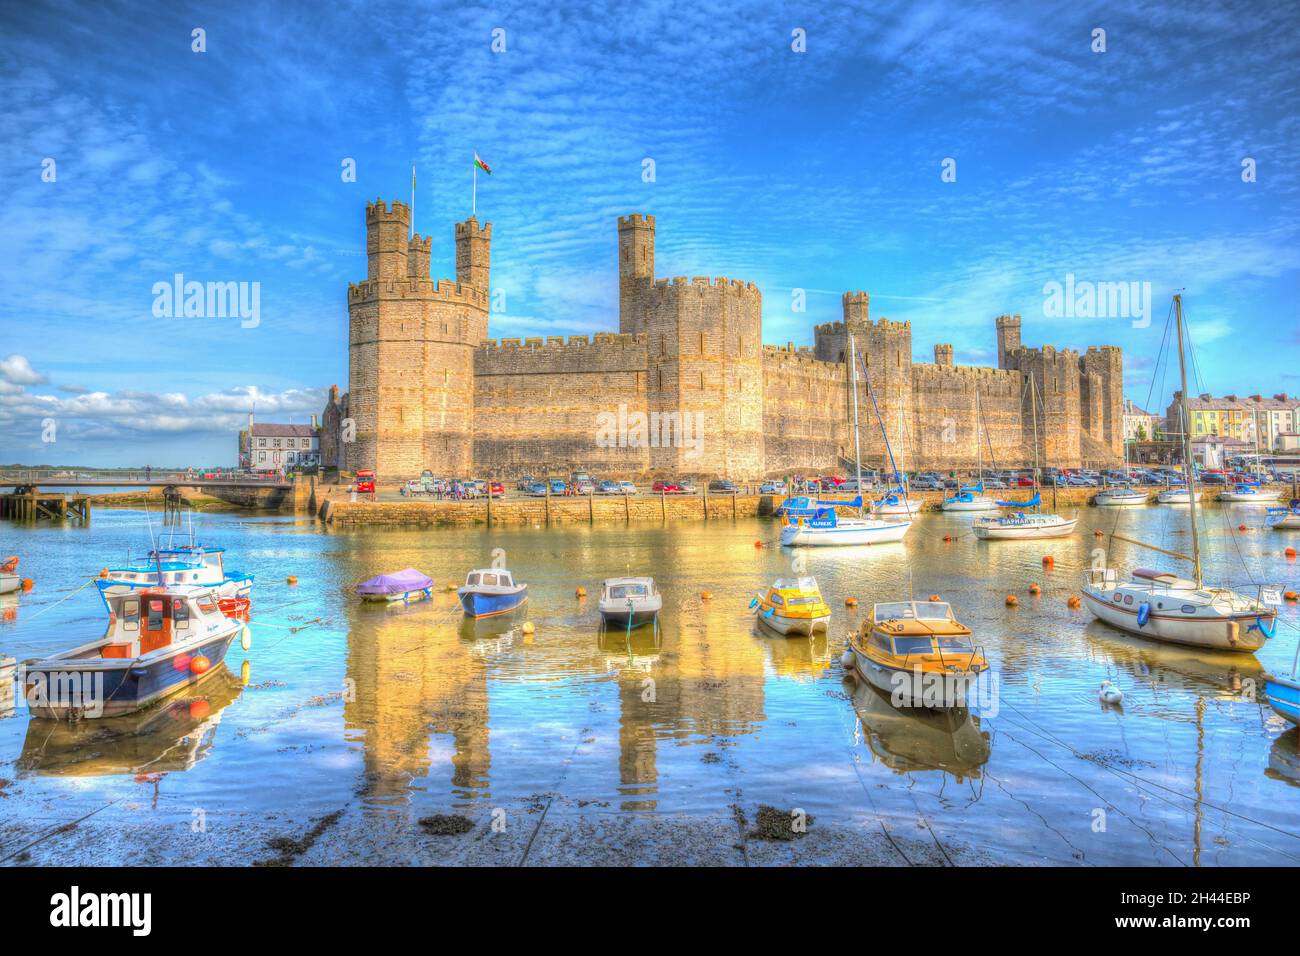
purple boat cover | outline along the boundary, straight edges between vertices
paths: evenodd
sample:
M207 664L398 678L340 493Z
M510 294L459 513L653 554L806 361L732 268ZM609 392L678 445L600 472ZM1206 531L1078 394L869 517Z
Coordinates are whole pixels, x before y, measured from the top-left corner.
M415 569L409 568L395 573L377 576L357 586L357 593L361 595L384 595L425 589L431 586L432 579Z

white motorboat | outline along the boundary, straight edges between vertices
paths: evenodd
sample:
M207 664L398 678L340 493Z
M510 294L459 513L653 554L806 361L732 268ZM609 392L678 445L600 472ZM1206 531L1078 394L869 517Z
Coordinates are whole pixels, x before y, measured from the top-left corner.
M1256 484L1246 484L1242 483L1230 488L1226 488L1218 494L1218 500L1222 502L1235 503L1273 503L1280 500L1280 492L1276 490L1266 489Z
M638 627L654 621L662 608L662 598L652 577L624 577L604 580L598 606L605 624L628 628Z
M1064 537L1073 533L1079 518L1066 518L1060 515L1052 514L1018 512L1009 515L983 516L976 518L972 523L972 531L978 539L1026 540Z
M1188 472L1189 507L1188 512L1192 552L1191 557L1115 535L1111 536L1193 563L1193 579L1183 579L1172 573L1140 568L1124 579L1114 567L1092 568L1085 576L1082 596L1092 614L1106 623L1139 636L1198 647L1245 652L1257 651L1276 629L1276 611L1263 599L1267 596L1271 603L1277 595L1266 593L1275 589L1262 587L1254 599L1223 587L1206 586L1202 580L1194 473ZM1174 295L1174 310L1180 366L1183 421L1191 421L1187 406L1187 388L1181 296ZM1188 433L1185 429L1182 436L1184 461L1193 461Z
M818 631L825 632L831 616L830 608L825 602L814 577L803 575L792 579L784 578L778 579L768 588L756 595L749 605L761 622L783 636L795 635L811 636Z
M1267 523L1275 530L1300 530L1300 502L1293 501L1289 507L1277 508L1270 508Z
M1191 505L1190 492L1185 488L1168 488L1158 493L1156 500L1161 504Z
M1119 488L1111 488L1099 492L1094 498L1094 504L1105 507L1124 506L1142 506L1150 503L1147 493L1135 489Z

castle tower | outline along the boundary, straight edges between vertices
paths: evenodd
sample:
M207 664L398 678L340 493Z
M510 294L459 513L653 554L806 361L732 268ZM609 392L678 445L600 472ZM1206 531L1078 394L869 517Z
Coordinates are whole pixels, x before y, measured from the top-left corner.
M401 202L393 202L390 207L380 199L373 204L367 204L366 215L366 243L368 262L368 281L405 279L408 274L408 235L410 227L410 208Z
M620 330L625 334L645 331L645 310L644 295L653 283L655 263L655 216L634 213L618 219L619 316Z
M1039 461L1042 467L1076 468L1081 466L1080 438L1082 408L1081 360L1075 350L1058 350L1049 345L1039 348L1021 349L1015 358L1019 370L1034 380L1037 390ZM1022 432L1028 459L1032 459L1033 413L1033 396L1026 391L1022 404Z
M1013 315L1004 314L996 318L998 361L998 367L1004 369L1015 368L1014 359L1010 357L1021 347L1021 318L1019 314Z
M463 285L467 285L485 292L489 292L491 227L490 222L480 227L476 218L472 217L462 223L456 223L455 231L456 283Z
M349 381L348 412L355 425L355 439L343 447L345 469L370 468L384 478L417 476L425 467L441 474L469 474L472 470L474 377L473 352L487 334L490 223L480 228L474 218L455 227L459 284L428 278L430 240L426 237L408 238L410 210L398 201L389 206L381 200L366 208L368 280L349 287Z
M936 365L954 367L954 352L953 345L945 343L941 343L934 346L934 362Z
M853 332L854 344L865 368L859 367L858 396L860 443L863 464L888 469L890 450L898 470L910 469L912 455L908 436L914 427L914 411L912 377L912 347L910 322L894 322L883 318L872 323L867 317L867 293L844 293L844 326ZM847 443L848 457L852 455L852 436L850 432ZM879 426L882 422L889 441L887 448ZM846 420L851 428L851 410L846 403ZM876 423L874 412L878 409L881 421Z

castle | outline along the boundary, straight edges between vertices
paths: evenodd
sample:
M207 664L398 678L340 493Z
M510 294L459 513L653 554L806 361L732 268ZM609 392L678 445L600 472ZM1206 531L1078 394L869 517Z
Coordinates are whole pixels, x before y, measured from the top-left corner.
M332 389L322 420L321 461L351 471L369 467L384 477L415 476L426 468L438 475L475 477L562 473L578 468L613 476L717 476L746 480L775 475L845 471L853 457L850 370L845 358L850 330L867 369L858 379L863 466L887 465L883 423L899 469L973 469L979 449L985 467L1022 467L1034 461L1034 403L1041 464L1069 468L1111 465L1121 460L1123 447L1122 356L1117 346L1088 347L1087 352L1021 345L1019 314L996 318L998 368L956 366L951 344L935 344L933 363L914 362L911 323L869 318L867 292L845 292L842 321L816 326L813 348L762 344L762 294L752 283L725 278L655 278L655 218L635 213L618 220L619 332L582 336L489 340L491 224L471 219L454 225L456 281L430 279L430 237L410 235L410 207L380 200L366 206L367 279L349 286L349 392ZM652 422L647 434L622 429L628 420ZM619 421L616 441L602 434L601 422ZM698 441L675 440L695 422Z

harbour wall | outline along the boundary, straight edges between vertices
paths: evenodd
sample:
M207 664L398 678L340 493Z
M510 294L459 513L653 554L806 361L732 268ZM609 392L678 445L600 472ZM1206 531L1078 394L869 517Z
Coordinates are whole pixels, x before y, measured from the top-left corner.
M490 523L505 526L538 526L561 524L719 520L771 515L784 496L760 495L697 495L663 496L653 494L622 497L566 497L493 500L490 505ZM486 499L467 501L370 501L329 498L320 506L319 517L325 524L341 528L371 526L468 526L489 524L489 505ZM1089 507L1097 489L1076 488L1057 491L1057 510L1067 512ZM921 511L938 511L945 493L925 492L911 496L921 502ZM1027 488L1002 493L1006 501L1028 498ZM1050 489L1044 492L1044 505L1053 504ZM1208 500L1218 491L1201 494Z

